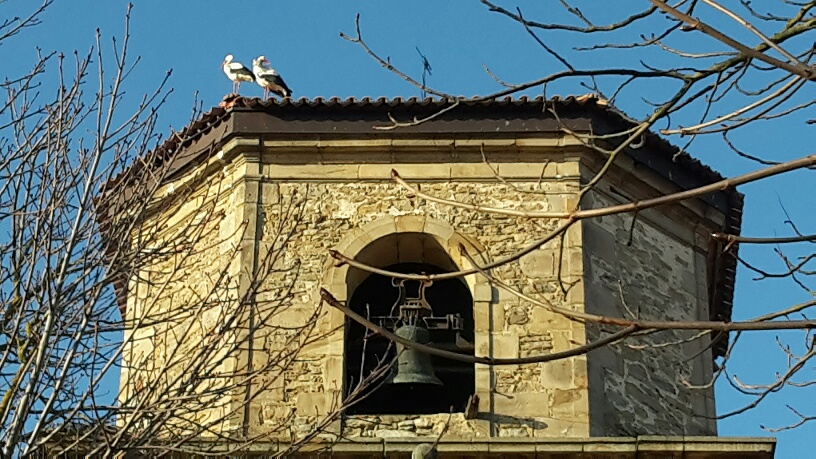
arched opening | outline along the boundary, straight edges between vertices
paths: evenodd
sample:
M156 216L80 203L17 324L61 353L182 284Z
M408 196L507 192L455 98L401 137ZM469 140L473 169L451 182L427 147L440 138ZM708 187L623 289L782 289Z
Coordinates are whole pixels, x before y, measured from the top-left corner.
M441 384L409 383L396 383L394 377L397 369L367 387L361 401L348 410L347 414L424 414L449 412L451 407L458 412L464 411L469 397L475 392L475 365L429 356L432 372ZM461 278L434 282L426 288L424 297L431 310L421 326L427 328L430 345L473 356L474 323L473 318L473 298L467 285ZM369 264L395 272L436 274L458 269L445 251L433 237L423 233L400 233L383 237L369 244L356 258ZM349 307L392 331L405 324L404 319L395 319L400 301L400 289L394 285L392 278L376 274L363 273L358 270L349 270L347 278L349 289ZM364 327L352 321L346 321L344 348L345 391L347 395L380 364L392 361L397 354L396 347L385 338L371 335ZM403 298L419 298L420 282L407 282ZM408 351L403 351L399 358L406 358Z

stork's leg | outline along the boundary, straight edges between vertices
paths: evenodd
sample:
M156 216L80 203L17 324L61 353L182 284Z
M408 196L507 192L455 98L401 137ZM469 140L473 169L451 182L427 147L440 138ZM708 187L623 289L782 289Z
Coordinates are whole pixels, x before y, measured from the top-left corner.
M240 81L236 81L235 84L234 92L235 94L239 94L241 81L239 80Z
M267 100L269 97L269 90L270 89L266 88L264 90L264 100Z

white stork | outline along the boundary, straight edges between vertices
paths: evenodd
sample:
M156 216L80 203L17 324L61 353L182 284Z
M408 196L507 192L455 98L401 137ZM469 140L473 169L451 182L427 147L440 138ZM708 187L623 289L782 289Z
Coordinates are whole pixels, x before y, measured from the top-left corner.
M233 83L232 93L238 93L241 81L255 81L255 76L249 69L239 62L233 62L233 54L228 54L223 61L222 66L224 72Z
M278 73L270 65L268 60L262 55L256 58L253 62L253 71L257 84L264 88L264 99L267 99L270 91L280 97L290 97L292 92Z

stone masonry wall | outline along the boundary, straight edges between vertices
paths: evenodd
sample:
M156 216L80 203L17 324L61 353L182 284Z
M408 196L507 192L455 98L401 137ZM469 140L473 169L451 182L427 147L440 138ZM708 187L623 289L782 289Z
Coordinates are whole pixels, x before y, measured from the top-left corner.
M216 341L222 348L202 373L165 372L163 384L201 383L229 384L230 389L210 398L203 397L189 415L192 424L225 419L215 430L236 430L247 420L250 433L289 441L309 434L340 404L343 387L343 314L320 304L319 289L324 286L343 302L360 282L332 260L327 250L335 248L352 258L374 241L394 233L424 232L433 237L462 269L468 265L458 252L459 242L467 244L481 264L503 258L549 233L561 219L537 219L480 212L418 200L387 179L391 164L368 164L362 155L349 157L349 164L272 164L241 156L180 208L167 215L169 229L191 223L204 203L213 201L219 218L198 225L208 233L186 249L192 253L181 265L178 257L166 257L142 276L152 282L130 284L128 319L135 320L149 313L183 313L173 325L140 327L126 353L122 381L127 400L167 361L180 362ZM451 415L446 438L507 437L572 437L656 434L695 435L716 433L714 423L695 414L713 415L713 392L688 390L683 381L700 384L710 375L711 359L703 338L676 346L636 348L618 345L580 356L547 363L491 367L476 365L476 391L481 401L476 419L465 419L462 413ZM694 237L665 230L684 226L663 222L658 212L643 212L629 241L630 216L616 216L583 222L517 261L495 269L492 274L521 292L549 305L608 315L660 319L694 319L707 317L705 255L692 248ZM501 163L497 171L510 181L496 180L492 167L482 163L396 164L404 178L422 177L421 190L431 195L476 205L518 210L563 212L574 209L581 170L577 159L561 159L544 163ZM597 326L571 321L539 305L530 304L486 281L482 275L466 277L474 302L475 354L500 358L540 355L572 349L600 336ZM436 437L447 421L448 413L429 415L350 416L327 424L326 435L341 434L347 437ZM254 272L262 281L251 298L252 309L239 313L231 333L211 338L238 298L251 289L248 281ZM225 270L229 275L215 291L218 299L192 311L186 305L200 303L201 292L213 291L214 273ZM661 333L641 338L636 344L662 343L689 338L689 333ZM590 194L589 208L614 202L608 194ZM260 373L247 393L240 374ZM235 356L226 351L250 334L252 346L240 345ZM619 282L627 308L620 301Z
M223 389L233 384L235 332L221 330L235 314L234 302L239 288L238 266L241 256L238 243L242 232L243 186L233 184L237 177L218 172L151 218L135 237L143 245L144 256L149 258L139 275L130 280L126 317L128 329L122 363L120 402L123 406L136 407L164 423L156 435L179 435L196 432L205 436L214 431L229 432L235 428L231 404L234 393ZM172 185L161 191L169 198L176 192ZM202 433L198 430L204 425L212 425ZM127 422L125 414L117 422Z
M293 303L274 320L302 327L316 311L319 287L326 286L342 299L349 297L343 274L335 277L327 250L357 240L370 241L403 224L446 226L484 250L482 257L490 261L508 255L554 228L558 221L491 215L411 199L391 181L309 180L274 177L281 170L274 165L264 167L273 176L261 183L261 206L265 221L263 240L268 244L280 213L279 199L295 196L304 198L303 218L285 251L282 263L300 262ZM480 416L468 421L460 413L452 416L447 435L456 437L512 436L584 436L588 435L586 361L580 357L553 363L491 368L476 365L476 389L481 398ZM307 345L300 350L292 365L281 369L280 384L258 391L252 418L260 431L273 432L284 421L291 429L282 435L296 437L306 434L338 403L343 385L342 313L320 309ZM541 307L521 303L517 298L490 286L476 276L468 276L476 303L474 312L477 355L512 357L543 354L565 350L584 340L583 325L565 320ZM493 207L562 212L573 202L578 163L550 164L540 180L506 184L491 178L477 181L428 181L420 184L422 190L436 196ZM497 276L524 292L557 305L581 309L580 298L564 293L555 278L560 266L565 286L575 282L581 274L580 235L578 227L565 238L566 248L562 256L558 239L522 259L520 263L511 263L496 270ZM352 416L344 421L344 433L353 437L422 436L435 437L448 414L423 416ZM258 360L270 353L271 331L260 331L255 343L266 343L266 352L256 353ZM540 175L542 165L527 165L528 174ZM325 166L328 176L347 166ZM456 247L449 247L451 258L461 263ZM273 290L274 277L261 290ZM291 165L288 173L297 178L298 170ZM385 177L390 166L383 168Z
M586 310L591 313L647 320L707 320L708 308L705 255L694 247L693 223L673 221L661 213L650 211L641 213L632 227L632 214L608 216L583 222ZM716 423L706 418L714 415L713 388L691 389L687 385L705 385L712 365L708 335L692 340L698 331L665 331L629 339L625 342L591 352L588 356L590 399L590 433L594 436L683 435L716 435ZM585 208L597 208L621 202L600 190L589 195ZM587 326L587 340L594 340L601 336L598 326ZM608 186L602 182L597 189L608 190Z

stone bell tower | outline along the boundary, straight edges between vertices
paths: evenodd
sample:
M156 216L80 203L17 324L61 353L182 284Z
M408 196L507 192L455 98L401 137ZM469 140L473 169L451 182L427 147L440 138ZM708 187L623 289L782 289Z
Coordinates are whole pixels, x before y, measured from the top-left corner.
M289 365L269 371L268 384L230 389L218 409L201 407L200 419L226 414L235 418L218 428L270 434L252 446L256 452L273 453L306 434L353 394L362 398L331 419L309 444L330 454L378 457L407 454L419 444L437 441L440 454L447 457L574 457L685 457L683 451L697 451L696 457L772 458L772 440L716 438L714 394L708 383L716 357L723 355L729 337L672 332L636 337L564 359L526 364L484 365L468 357L488 357L504 361L566 352L621 331L563 311L639 320L730 320L736 260L724 255L711 233L740 231L742 195L727 190L642 211L584 220L540 244L578 206L580 189L603 168L606 158L586 142L612 147L616 138L605 135L631 128L627 119L598 98L585 98L467 101L421 124L389 129L390 120L422 119L448 107L448 102L415 99L262 101L241 98L230 100L189 127L195 138L184 144L172 144L174 173L161 190L160 200L185 187L213 198L224 217L213 230L213 244L240 248L240 256L224 265L236 278L236 292L247 287L241 279L280 244L286 244L274 266L298 266L267 277L254 300L262 304L281 280L293 280L292 292L267 326L256 326L244 355L223 364L237 368L263 368L263 359L287 345L286 325L313 323L317 338L304 345ZM650 133L635 148L626 149L580 203L581 210L629 203L721 180L717 173ZM398 346L321 302L320 289L376 325L410 340L467 357L456 361ZM123 394L151 372L140 372L136 357L168 343L146 340L133 345L123 359L135 363L122 376ZM153 300L134 278L127 287L127 315ZM298 200L298 222L282 232L283 202ZM392 360L394 367L362 391L354 393L361 380ZM174 221L182 222L198 203L193 198L173 210ZM215 256L188 269L213 269L221 262ZM392 169L425 199L393 182ZM330 254L330 248L353 262L344 264ZM493 263L492 280L478 272ZM177 299L164 307L183 308Z

